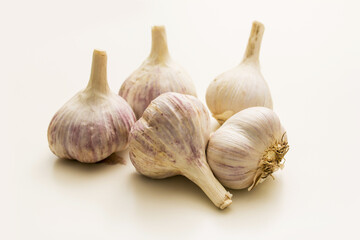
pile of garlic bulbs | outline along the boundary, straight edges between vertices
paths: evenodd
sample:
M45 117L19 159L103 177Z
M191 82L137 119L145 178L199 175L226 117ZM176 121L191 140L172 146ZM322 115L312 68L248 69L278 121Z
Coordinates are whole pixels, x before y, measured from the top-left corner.
M223 186L234 189L252 189L283 166L284 157L289 149L286 132L278 117L272 110L273 105L270 91L260 71L259 62L259 53L264 27L261 23L254 21L244 58L240 65L218 76L209 86L206 93L206 102L213 116L222 126L212 133L210 125L210 115L204 104L197 98L195 87L190 77L169 55L165 30L163 26L152 27L152 46L150 55L130 77L123 82L118 95L110 91L107 81L107 56L105 51L94 50L90 79L86 88L75 95L53 116L48 128L48 140L51 151L60 158L74 159L84 163L95 163L129 147L129 157L136 170L141 174L154 179L160 179L178 175L183 175L199 186L214 204L222 210L232 203L232 195Z

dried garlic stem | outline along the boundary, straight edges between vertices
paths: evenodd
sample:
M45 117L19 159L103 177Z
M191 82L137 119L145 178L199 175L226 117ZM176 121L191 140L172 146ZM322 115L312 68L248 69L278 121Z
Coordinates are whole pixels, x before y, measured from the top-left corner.
M187 173L185 172L182 174L199 186L205 193L214 204L221 209L224 209L229 206L232 202L231 198L232 194L227 191L226 190L219 182L214 176L208 165L206 164L207 166L202 165L204 166L198 168L196 173L193 172L193 168L191 173Z
M263 24L259 22L255 21L254 21L252 25L252 27L246 51L243 60L243 62L250 61L259 63L259 55L263 34L265 29Z
M275 143L266 150L262 158L259 163L254 179L253 183L248 189L249 191L253 189L257 184L262 182L264 180L270 175L272 177L272 173L276 171L280 168L283 168L283 164L282 161L287 152L288 152L289 148L288 142L284 140L282 137L281 141L275 141Z
M166 33L165 28L164 26L156 26L152 27L152 47L151 52L149 58L151 60L156 64L164 62L170 58L169 52L168 49Z
M107 80L107 56L105 51L95 50L94 49L93 55L91 73L89 82L86 89L87 91L91 91L101 93L107 93L110 91Z

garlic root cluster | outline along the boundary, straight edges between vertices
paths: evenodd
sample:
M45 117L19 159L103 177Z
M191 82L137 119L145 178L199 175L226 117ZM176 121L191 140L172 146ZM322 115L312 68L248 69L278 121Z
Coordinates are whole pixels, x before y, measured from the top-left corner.
M142 63L140 67L131 74L123 83L119 91L119 95L123 97L130 105L133 109L138 120L141 117L144 111L151 101L163 93L168 92L176 92L196 96L196 92L195 87L190 77L180 65L173 61L169 53L167 43L166 34L164 26L154 26L152 29L152 45L151 52L147 59Z
M115 152L121 151L127 147L129 133L132 126L136 120L135 116L131 108L125 100L116 94L110 91L107 81L107 57L106 52L95 50L93 53L93 59L90 79L86 89L78 93L65 104L53 117L48 128L48 140L51 151L60 158L75 159L81 162L92 163L102 160Z
M196 98L192 96L176 93L169 92L161 95L150 103L140 119L136 122L131 131L130 136L129 152L130 158L137 171L142 174L149 177L159 179L177 175L183 175L192 181L200 187L217 207L223 209L231 204L231 194L227 192L214 176L207 162L206 157L205 150L210 134L210 117L204 105Z
M243 60L239 65L215 78L208 87L206 94L206 102L215 119L221 124L222 124L233 115L238 112L249 107L262 106L272 109L273 105L269 88L260 71L259 58L260 47L264 30L263 24L255 21L253 24L246 51Z

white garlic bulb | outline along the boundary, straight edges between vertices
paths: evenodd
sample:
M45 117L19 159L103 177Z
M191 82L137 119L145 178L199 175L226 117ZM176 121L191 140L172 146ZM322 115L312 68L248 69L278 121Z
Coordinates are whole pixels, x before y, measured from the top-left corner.
M227 192L214 176L206 160L205 150L208 140L210 132L210 117L204 105L196 97L182 94L169 92L161 95L151 102L141 118L136 122L131 131L130 136L129 152L130 158L137 171L142 174L152 178L159 179L177 175L183 175L195 183L201 188L217 207L223 209L231 204L231 194Z
M48 140L51 151L60 158L75 159L81 162L92 163L102 160L115 152L120 151L127 147L128 143L128 137L132 126L136 121L135 116L131 108L125 100L116 94L110 91L107 81L107 57L106 52L102 51L94 50L93 55L91 74L87 88L79 92L64 105L54 116L50 123L48 130Z
M251 32L246 51L243 60L239 65L232 69L219 75L216 79L212 81L207 90L206 95L206 103L213 115L218 121L221 124L234 114L246 108L258 106L263 106L272 109L273 105L269 88L260 71L259 58L259 54L264 28L263 24L255 21L253 23Z
M152 29L152 48L149 57L142 63L140 67L131 74L123 83L119 91L119 95L123 97L130 105L133 109L138 120L141 117L144 111L153 99L165 92L176 92L196 96L196 92L195 87L189 75L185 72L183 68L173 61L169 53L167 43L166 34L164 26L154 26Z
M286 133L277 115L271 109L263 107L252 107L241 111L231 117L210 137L207 150L207 159L210 166L215 175L223 185L233 189L240 189L247 188L250 190L274 172L283 167L282 161L289 148Z

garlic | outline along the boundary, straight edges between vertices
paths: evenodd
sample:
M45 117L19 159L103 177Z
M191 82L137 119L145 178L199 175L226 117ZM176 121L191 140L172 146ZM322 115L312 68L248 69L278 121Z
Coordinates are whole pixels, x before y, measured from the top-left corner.
M152 47L151 52L147 59L142 63L140 67L131 74L123 83L119 91L119 95L123 97L130 105L133 109L138 120L141 117L144 111L151 101L161 94L167 92L176 92L196 96L196 92L195 87L190 77L183 69L183 68L173 61L169 54L166 37L165 26L154 26L152 29Z
M271 109L263 107L252 107L241 111L234 115L225 122L210 138L207 150L207 159L210 166L215 175L223 185L233 189L240 189L247 188L250 190L274 172L283 167L282 160L289 149L286 133L277 115Z
M273 105L269 88L260 71L259 58L259 54L264 28L263 24L255 21L253 23L251 32L246 51L242 62L236 67L218 76L209 86L206 93L206 103L213 115L218 121L221 124L234 114L246 108L258 106L263 106L272 109Z
M151 102L141 118L134 125L130 133L129 154L132 162L138 172L144 175L152 178L159 179L177 175L183 175L192 181L200 187L217 207L224 209L232 203L231 199L232 195L228 192L223 187L214 176L206 160L205 150L208 140L210 132L210 117L205 107L198 99L193 96L169 92L161 95Z
M107 73L106 69L107 61L107 57L106 52L102 51L94 50L93 55L91 74L89 82L86 88L78 93L65 104L54 116L50 123L48 130L48 140L51 151L60 158L76 159L81 162L92 163L102 160L115 152L120 151L127 147L129 133L132 126L136 121L135 116L131 108L123 98L110 91L107 81Z

